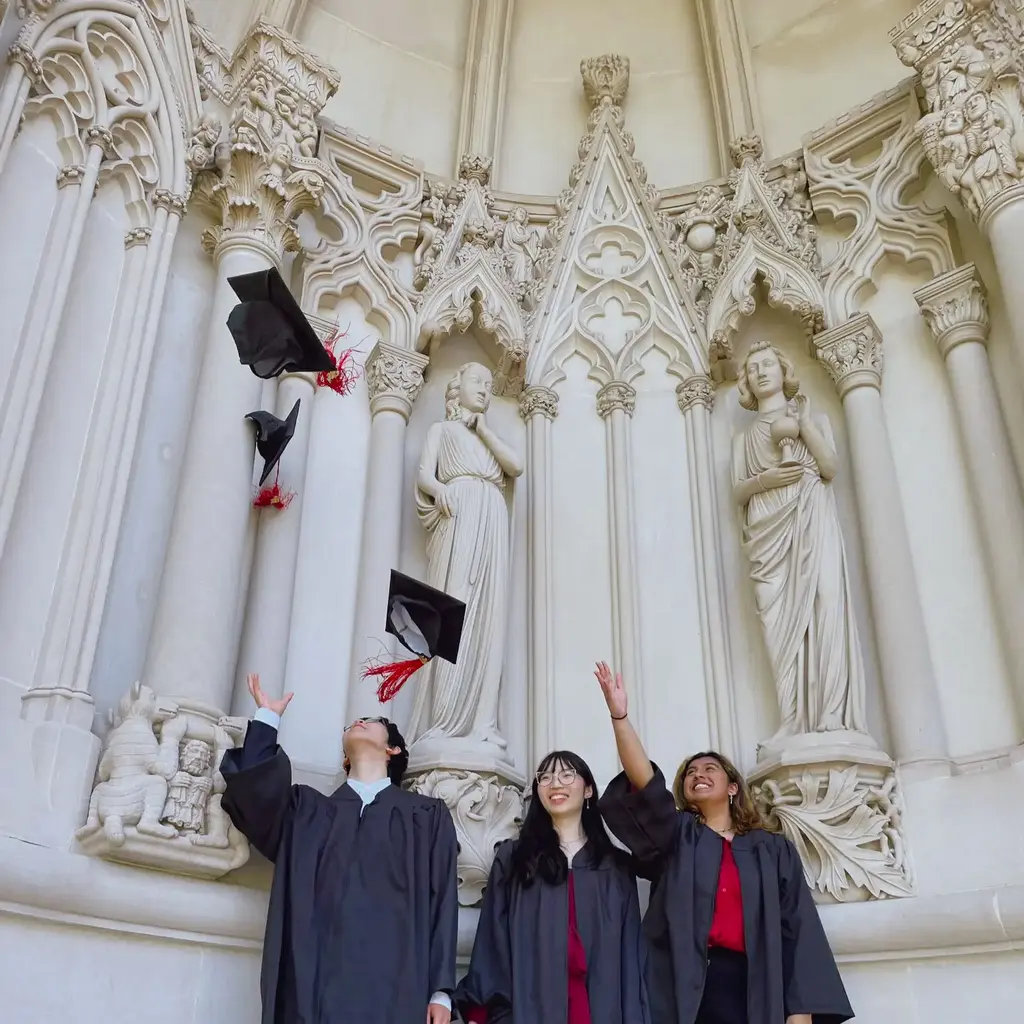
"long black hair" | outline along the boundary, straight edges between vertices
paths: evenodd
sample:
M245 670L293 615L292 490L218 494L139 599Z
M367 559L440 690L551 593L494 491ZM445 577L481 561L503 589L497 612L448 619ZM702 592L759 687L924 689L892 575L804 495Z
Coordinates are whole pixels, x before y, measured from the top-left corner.
M539 879L551 885L560 885L566 882L568 875L568 862L560 847L559 838L551 818L539 799L537 776L543 772L556 770L560 764L573 769L594 794L584 802L581 825L591 856L596 863L615 852L597 807L597 788L592 772L584 760L572 751L556 750L544 757L538 766L533 782L530 802L519 837L511 852L509 882L516 881L525 889Z

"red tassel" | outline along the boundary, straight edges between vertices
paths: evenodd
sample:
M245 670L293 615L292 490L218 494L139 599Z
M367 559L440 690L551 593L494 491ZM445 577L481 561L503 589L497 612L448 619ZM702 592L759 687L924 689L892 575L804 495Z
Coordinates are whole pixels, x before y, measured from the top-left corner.
M359 377L360 373L352 358L355 348L348 348L337 354L336 347L338 342L348 334L347 327L344 332L339 332L336 328L323 344L335 365L335 370L319 372L316 379L316 386L328 388L343 396L350 393Z
M377 690L377 696L380 703L385 704L394 698L408 679L426 663L427 659L417 658L394 663L385 663L367 666L362 673L363 678L379 677L380 681Z
M295 496L295 492L282 492L279 484L276 479L272 486L266 486L255 495L252 503L254 508L273 508L281 510L286 509Z

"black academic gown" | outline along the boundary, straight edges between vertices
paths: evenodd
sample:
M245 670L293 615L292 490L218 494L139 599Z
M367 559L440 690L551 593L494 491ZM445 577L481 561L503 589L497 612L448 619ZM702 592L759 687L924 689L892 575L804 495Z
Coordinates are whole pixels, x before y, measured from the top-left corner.
M553 886L538 880L524 890L518 883L506 884L514 839L498 845L484 896L469 971L457 989L456 1004L463 1016L473 1006L487 1007L489 1024L565 1024L568 1006L568 884ZM586 955L591 1024L650 1024L643 978L645 954L635 876L627 856L620 852L596 864L586 844L572 859L577 927Z
M290 762L278 745L275 728L257 721L250 723L243 748L228 751L220 767L227 785L222 804L236 826L275 867L265 936L261 981L264 1024L423 1024L431 994L454 991L458 915L456 835L450 813L442 802L388 786L364 809L360 797L346 784L328 797L309 787L291 784Z
M599 803L609 829L629 848L653 884L644 926L649 944L648 990L654 1024L694 1024L703 994L708 946L724 840L687 811L679 811L659 769L653 778L643 790L633 791L624 773L612 780ZM788 839L759 829L733 838L732 849L740 876L748 970L748 1024L782 1024L790 1014L811 1013L815 1024L841 1024L854 1016L806 881L798 854Z

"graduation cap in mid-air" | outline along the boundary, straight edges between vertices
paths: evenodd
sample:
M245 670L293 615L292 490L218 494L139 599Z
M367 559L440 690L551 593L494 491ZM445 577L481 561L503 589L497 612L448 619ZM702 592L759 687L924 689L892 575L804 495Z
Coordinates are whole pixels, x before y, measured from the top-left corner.
M259 483L261 487L276 466L281 456L294 434L301 399L297 399L285 421L266 411L257 411L247 414L245 418L254 423L256 430L256 448L265 461Z
M321 342L277 270L271 269L229 278L228 283L240 301L229 314L227 324L235 342L241 364L248 365L257 378L268 379L276 377L283 372L325 372L337 369L334 361Z
M380 702L385 703L393 698L411 675L436 656L456 665L460 645L466 608L466 603L392 569L385 630L396 637L415 657L408 660L371 666L364 671L364 677L377 677L379 681L377 695Z

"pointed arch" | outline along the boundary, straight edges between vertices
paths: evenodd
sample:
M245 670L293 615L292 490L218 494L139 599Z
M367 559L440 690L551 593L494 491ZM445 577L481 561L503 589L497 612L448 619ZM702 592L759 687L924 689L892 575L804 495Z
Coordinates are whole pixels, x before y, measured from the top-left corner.
M417 348L423 352L432 341L448 336L454 331L466 331L475 323L494 338L502 350L502 363L510 362L520 366L525 363L526 345L525 329L519 304L481 251L473 253L466 262L424 295L418 316ZM507 372L517 372L510 365Z
M825 302L824 292L818 279L800 260L772 245L756 234L749 234L744 239L738 251L715 288L709 307L706 325L708 336L722 338L727 342L736 331L741 317L752 315L756 307L755 286L759 275L768 283L768 301L770 305L787 309L816 326L822 326Z

